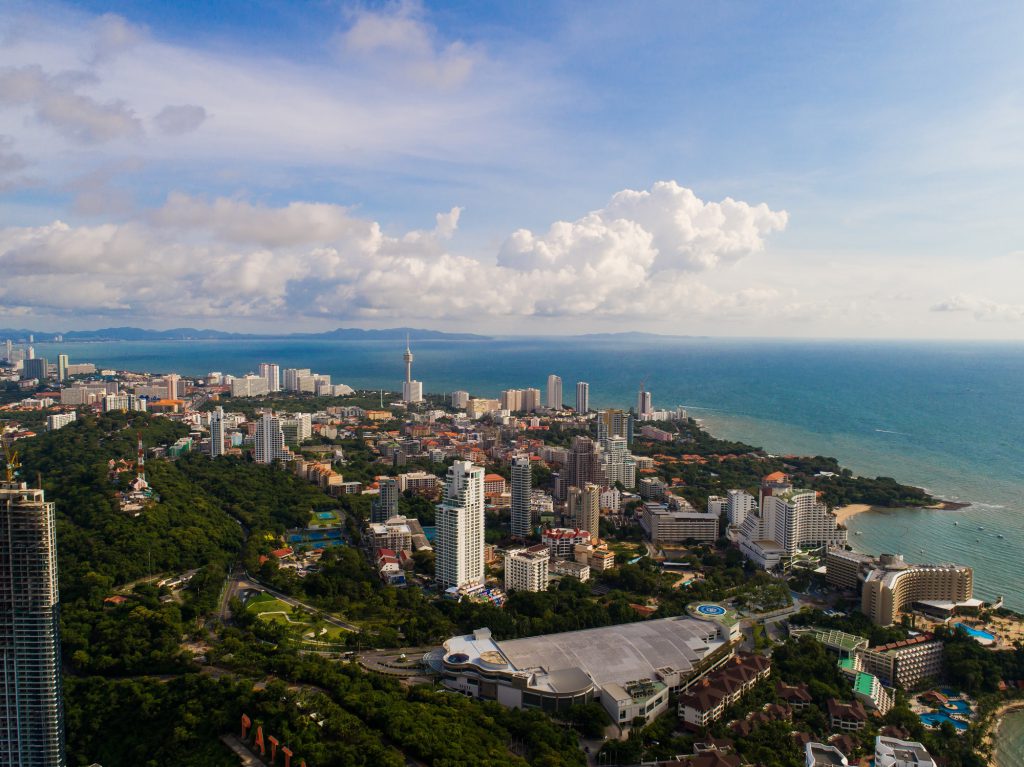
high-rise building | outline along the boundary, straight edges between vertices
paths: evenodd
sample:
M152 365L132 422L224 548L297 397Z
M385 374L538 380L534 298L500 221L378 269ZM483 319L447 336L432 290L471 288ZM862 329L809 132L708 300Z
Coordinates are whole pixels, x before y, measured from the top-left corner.
M609 437L620 436L626 439L627 446L632 444L634 428L634 419L631 413L618 409L599 410L596 423L598 440L602 448L607 448Z
M957 604L969 602L973 596L973 570L969 566L948 563L940 564L906 564L901 557L890 557L884 565L869 572L863 585L861 611L876 624L882 626L892 625L903 611L909 609L914 603L932 601Z
M179 391L180 375L172 373L165 376L166 393L167 399L178 399L181 392Z
M636 487L636 461L628 449L626 437L617 435L607 438L606 446L601 456L604 484L613 485L620 482L627 490Z
M301 369L289 368L284 370L283 377L283 388L287 391L299 391L299 378L311 375L311 369Z
M589 483L602 486L607 485L602 466L602 459L600 447L590 437L576 436L573 441L562 476L564 487L582 487Z
M535 388L530 388L522 390L522 405L521 410L528 412L534 412L540 409L541 403L540 390Z
M583 487L570 487L568 492L569 512L573 525L578 529L588 531L591 535L591 541L597 540L599 536L600 508L600 500L601 488L594 484L588 484Z
M13 342L10 338L5 341L5 359L11 361L13 357Z
M289 417L280 419L281 428L284 435L286 444L293 445L299 445L312 437L312 416L308 413L296 413Z
M555 410L561 410L563 406L562 380L558 375L550 374L547 379L546 404L547 408Z
M731 525L738 526L742 524L747 515L756 511L758 507L757 500L754 496L742 490L736 489L732 489L727 492L727 505L726 510L728 522Z
M403 359L405 364L405 379L403 383L403 401L407 403L417 403L423 401L422 386L422 382L413 380L411 374L411 367L414 358L409 345L409 340L407 336L407 346L403 355Z
M442 589L480 585L484 584L484 469L467 461L456 461L448 470L443 501L438 507L436 512L435 567L435 578Z
M589 413L589 383L580 381L576 385L576 412L583 414Z
M454 409L464 409L467 405L469 401L469 395L468 391L458 390L451 393L451 404Z
M267 379L258 375L247 374L247 375L234 378L230 383L232 397L252 397L265 395L269 392Z
M267 392L277 392L281 390L281 384L280 369L278 365L273 363L260 363L259 368L259 375L267 381Z
M379 494L371 506L371 522L382 523L398 514L399 480L393 477L379 479Z
M59 354L58 357L57 376L59 381L63 382L67 378L68 374L69 356L66 354Z
M821 501L814 490L796 490L791 488L763 496L758 510L748 512L740 528L740 549L749 558L762 567L770 569L781 563L782 559L791 557L804 548L824 546L845 546L847 539L847 530L838 526L835 514Z
M27 348L26 354L25 358L26 360L35 359L35 352L34 348L31 344L31 337L30 342Z
M646 419L653 411L652 393L645 390L645 384L641 382L637 399L637 415L642 420Z
M516 538L523 539L529 537L532 531L531 497L532 489L532 465L529 456L520 455L513 458L511 464L511 535Z
M499 398L502 410L507 410L511 412L515 412L523 410L523 391L518 389L503 390L500 394Z
M35 357L24 360L22 378L25 380L36 379L41 382L47 378L48 372L48 364L46 358L33 358Z
M257 423L255 435L254 454L256 463L269 464L274 463L279 460L285 460L291 457L290 450L285 447L285 441L280 419L269 413L264 413Z
M222 407L218 406L211 414L210 419L210 455L212 459L225 453L225 429L224 412Z
M61 767L65 766L58 585L54 504L45 501L44 491L16 481L9 466L6 479L0 486L0 666L0 765L15 767Z

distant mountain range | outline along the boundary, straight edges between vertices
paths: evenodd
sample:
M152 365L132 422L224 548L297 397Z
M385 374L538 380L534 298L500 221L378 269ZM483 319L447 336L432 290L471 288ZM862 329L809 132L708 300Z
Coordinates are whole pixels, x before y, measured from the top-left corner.
M412 340L488 340L488 336L466 333L447 333L439 331L405 327L385 329L338 328L334 330L317 333L266 334L236 333L208 329L178 328L163 330L151 330L132 327L119 327L82 331L69 331L64 333L42 332L25 329L0 329L0 340L8 338L20 343L25 343L31 334L38 343L53 342L57 336L62 336L64 342L109 341L213 340L238 340L280 338L299 339L382 340L404 340L407 336Z

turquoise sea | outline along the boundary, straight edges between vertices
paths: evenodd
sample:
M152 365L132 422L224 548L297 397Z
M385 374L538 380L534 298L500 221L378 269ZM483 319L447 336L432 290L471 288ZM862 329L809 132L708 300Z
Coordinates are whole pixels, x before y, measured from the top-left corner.
M959 561L975 567L976 594L984 597L1005 596L1008 606L1024 611L1024 580L1019 565L1024 539L1024 343L929 343L675 339L621 336L565 339L509 338L475 341L413 341L414 373L429 393L463 388L476 395L496 395L502 388L534 386L543 389L548 373L561 375L567 403L571 401L577 379L590 382L592 406L631 406L642 379L659 407L685 406L717 435L746 440L776 453L829 454L861 474L892 476L903 482L921 485L945 499L969 501L972 507L960 512L905 510L855 516L850 524L854 546L867 552L897 551L916 561ZM37 354L54 359L59 351L103 367L196 375L215 370L241 375L266 360L287 367L308 367L358 388L400 388L404 342L277 340L85 343L37 346Z

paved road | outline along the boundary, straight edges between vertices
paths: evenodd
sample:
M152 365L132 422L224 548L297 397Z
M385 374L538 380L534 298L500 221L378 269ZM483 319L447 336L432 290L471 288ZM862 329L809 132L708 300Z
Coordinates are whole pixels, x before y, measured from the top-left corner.
M241 592L247 590L255 590L262 591L293 607L321 614L325 622L342 629L356 633L360 632L360 628L354 624L342 620L320 610L314 606L303 602L273 589L252 578L239 568L232 573L227 582L221 596L221 602L218 613L222 622L226 622L230 613L230 601Z

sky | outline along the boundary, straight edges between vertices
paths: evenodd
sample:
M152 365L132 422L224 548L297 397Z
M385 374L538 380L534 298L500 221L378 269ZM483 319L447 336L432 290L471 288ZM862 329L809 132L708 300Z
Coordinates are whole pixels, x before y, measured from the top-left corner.
M1019 3L621 2L369 2L254 0L219 2L8 2L0 16L0 326L60 331L123 325L264 331L400 326L508 334L642 331L684 335L786 337L1024 339L1024 5Z

